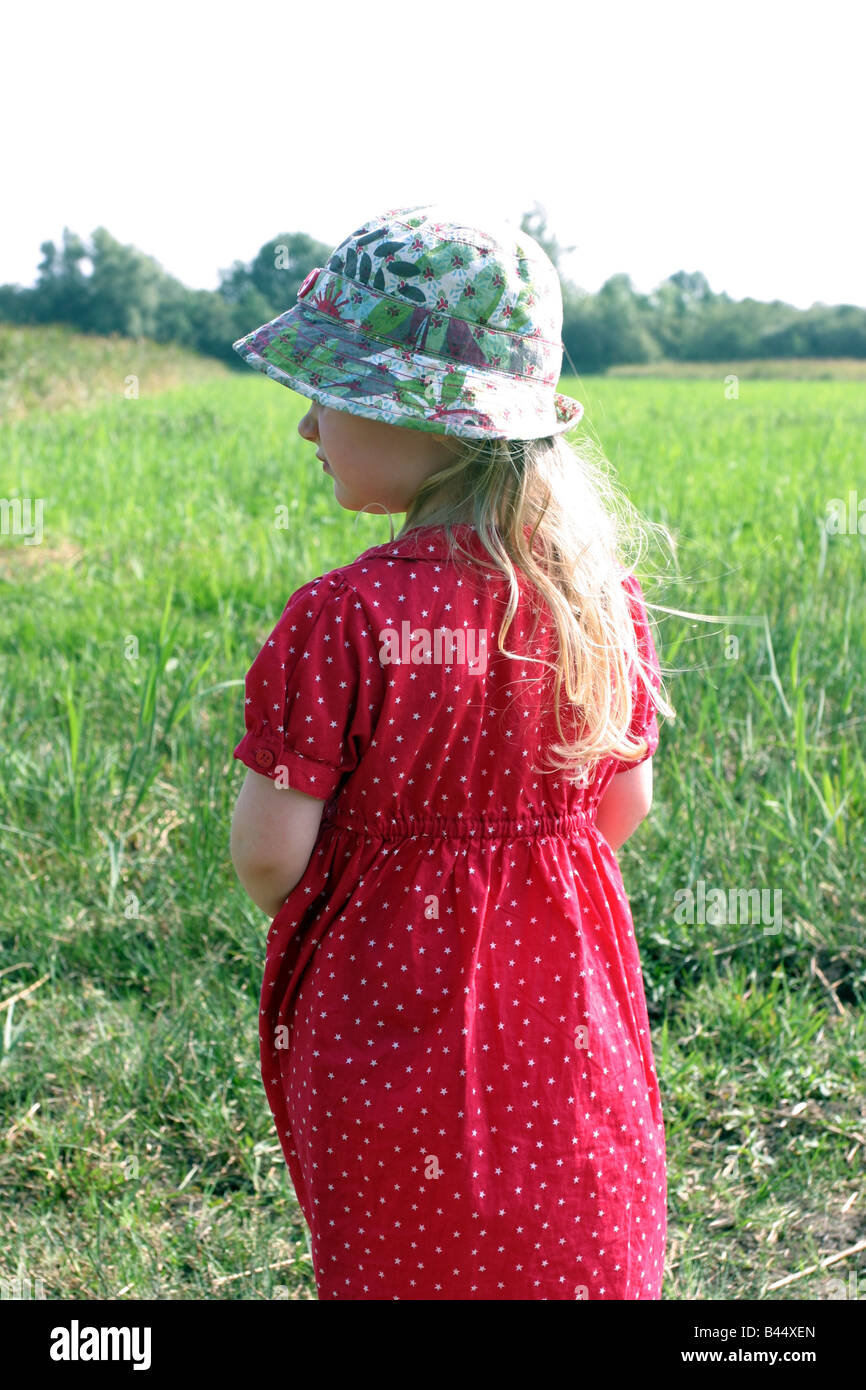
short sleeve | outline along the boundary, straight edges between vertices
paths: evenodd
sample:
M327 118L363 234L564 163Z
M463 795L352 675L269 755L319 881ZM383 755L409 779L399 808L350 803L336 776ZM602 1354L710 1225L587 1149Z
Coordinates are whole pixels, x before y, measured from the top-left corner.
M355 768L372 739L385 691L385 677L379 660L376 641L360 598L342 576L331 574L304 585L290 599L245 677L245 733L232 755L258 773L314 797L328 801L343 780Z
M655 706L639 674L635 671L632 677L633 712L629 729L631 740L647 739L647 750L642 756L630 761L617 759L611 760L614 775L633 769L655 754L659 741L659 728ZM635 575L629 571L623 579L623 586L627 593L632 614L639 651L644 662L649 668L649 677L652 687L658 692L661 682L660 664L648 619L642 588Z

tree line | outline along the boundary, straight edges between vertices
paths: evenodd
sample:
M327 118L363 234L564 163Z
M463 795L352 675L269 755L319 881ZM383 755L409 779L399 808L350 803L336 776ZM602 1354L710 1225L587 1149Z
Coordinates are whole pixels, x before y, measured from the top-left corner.
M65 227L60 247L50 240L41 244L42 259L34 286L0 285L0 319L17 324L66 323L85 333L124 335L180 344L242 368L231 343L292 306L301 283L312 268L326 265L330 247L300 231L267 241L249 263L238 260L220 274L217 290L193 290L165 272L156 260L133 247L121 244L100 226L88 242ZM543 211L537 206L520 225L541 244L559 271L563 297L564 371L601 372L611 366L668 360L715 361L793 357L866 358L866 309L852 305L814 305L805 311L779 301L735 300L712 291L703 273L678 271L645 295L635 290L627 273L613 275L594 294L577 287L559 269L563 248L547 232Z

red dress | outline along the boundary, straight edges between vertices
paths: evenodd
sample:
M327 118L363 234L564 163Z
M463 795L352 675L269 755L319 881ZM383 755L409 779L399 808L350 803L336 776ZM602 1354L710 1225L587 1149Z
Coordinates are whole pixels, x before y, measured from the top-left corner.
M543 668L502 656L496 650L507 582L473 564L448 563L444 529L425 526L303 586L293 595L246 676L245 735L233 755L266 777L288 768L288 785L325 801L321 830L305 872L271 923L260 1007L262 1076L291 1178L309 1228L320 1300L435 1300L660 1299L666 1235L665 1135L637 944L617 857L594 823L598 800L621 764L610 758L589 788L535 769L553 719L538 712ZM632 733L647 736L651 756L660 738L653 705L637 681ZM533 622L525 577L519 574L521 601L505 646L524 653ZM626 574L641 649L659 672L639 582ZM472 527L457 530L472 553L485 554ZM550 654L551 622L531 648ZM450 646L442 629L466 633Z

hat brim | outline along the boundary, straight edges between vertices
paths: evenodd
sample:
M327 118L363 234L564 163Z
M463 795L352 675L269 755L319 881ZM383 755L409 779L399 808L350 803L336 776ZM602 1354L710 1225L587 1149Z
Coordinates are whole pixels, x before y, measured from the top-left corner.
M532 439L563 433L578 426L585 412L582 403L550 388L551 384L415 351L401 351L398 347L300 303L232 344L233 348L251 367L279 383L327 407L411 429L476 439L491 438Z

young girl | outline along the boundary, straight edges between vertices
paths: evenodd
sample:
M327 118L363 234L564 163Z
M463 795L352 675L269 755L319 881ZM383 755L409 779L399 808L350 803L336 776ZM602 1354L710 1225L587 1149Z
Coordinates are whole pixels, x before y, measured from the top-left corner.
M397 538L302 586L291 598L246 676L245 735L233 753L249 768L232 821L232 859L247 893L272 918L260 1004L262 1077L310 1238L320 1300L660 1299L666 1234L665 1139L637 945L615 852L650 810L658 710L670 716L640 584L620 559L614 490L562 437L581 420L582 405L555 392L562 356L559 276L540 246L521 230L472 228L434 206L392 210L362 225L304 280L294 307L233 345L251 365L311 400L298 432L313 445L342 508L407 513Z

